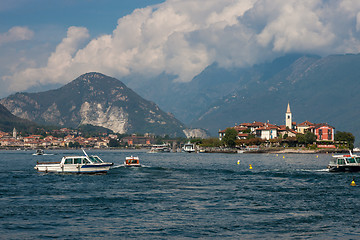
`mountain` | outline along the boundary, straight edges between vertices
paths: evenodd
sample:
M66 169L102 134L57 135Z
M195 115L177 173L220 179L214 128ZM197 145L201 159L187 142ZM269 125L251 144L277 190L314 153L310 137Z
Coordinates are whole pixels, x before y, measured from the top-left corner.
M0 131L9 132L11 132L12 131L14 127L18 130L23 130L31 128L36 126L36 124L32 122L15 116L2 105L0 103Z
M155 103L145 100L117 79L93 72L82 75L71 82L57 89L38 93L17 93L1 100L0 103L10 110L14 115L34 121L40 124L46 124L71 127L77 127L83 125L90 125L108 128L117 133L153 133L159 135L167 134L171 136L184 136L183 130L185 126L171 114L163 112Z
M190 125L199 118L213 106L217 102L224 97L233 94L235 89L246 87L249 82L254 81L262 81L289 67L292 63L303 56L299 54L290 54L269 63L265 63L245 68L230 68L226 69L215 63L209 66L190 82L184 83L174 81L175 77L170 75L162 74L156 77L149 79L140 76L136 76L122 79L130 86L143 96L157 103L161 108L173 113L180 121ZM317 59L317 56L309 56L309 58Z
M360 111L358 105L360 98L359 94L360 90L360 55L333 55L322 58L311 56L303 56L291 61L289 65L269 75L264 74L264 71L257 71L258 78L253 77L243 84L239 86L231 93L216 102L208 109L202 112L201 116L192 123L192 127L201 126L207 129L212 129L212 135L217 133L213 130L223 129L228 126L232 126L236 123L258 121L268 121L278 124L285 124L286 103L290 102L294 121L300 123L306 120L317 123L325 122L333 126L340 131L351 131L359 141L360 133L360 123L359 119Z
M174 82L175 77L163 74L147 82L142 79L143 84L139 84L133 79L127 79L136 91L157 103L162 109L172 112L177 118L194 128L202 128L208 131L211 135L216 136L218 130L231 126L236 123L258 121L269 121L276 124L285 124L284 119L287 103L290 102L294 120L300 123L306 120L317 123L326 122L334 127L339 131L350 131L360 140L360 124L358 120L360 113L358 108L360 87L360 54L333 55L322 57L314 55L294 54L289 54L271 61L245 68L235 68L226 69L219 66L215 63L209 66L189 83ZM156 93L156 89L162 90Z

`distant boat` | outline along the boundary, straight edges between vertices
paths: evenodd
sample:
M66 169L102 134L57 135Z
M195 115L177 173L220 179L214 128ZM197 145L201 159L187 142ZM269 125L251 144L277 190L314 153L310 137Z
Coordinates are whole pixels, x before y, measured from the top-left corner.
M35 153L32 155L44 155L44 150L42 149L37 149Z
M151 153L157 153L170 152L170 148L168 144L162 144L160 145L153 145L150 151L148 152Z
M350 154L342 155L334 155L329 164L328 165L329 172L356 172L360 171L360 156L352 154L350 150Z
M90 156L83 150L85 156L65 156L58 162L38 162L34 168L38 171L43 172L67 173L106 173L114 163L109 163L105 162L99 157L95 155Z
M36 152L32 155L55 155L53 154L49 154L45 153L43 149L40 149L36 150Z
M141 167L141 165L139 161L139 157L135 157L131 156L132 157L126 157L126 159L124 163L124 166L129 167Z
M191 144L189 141L187 144L184 144L183 149L183 151L190 153L196 152L195 151L195 144Z

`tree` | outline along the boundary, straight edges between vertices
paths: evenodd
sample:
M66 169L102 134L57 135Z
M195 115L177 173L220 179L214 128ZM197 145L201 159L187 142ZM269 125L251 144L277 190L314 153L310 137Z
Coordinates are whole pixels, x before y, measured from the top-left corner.
M348 132L344 132L338 131L337 133L336 131L335 137L335 141L346 141L347 143L349 148L351 149L355 148L354 147L355 138L352 133Z
M110 139L109 143L109 147L119 147L120 146L119 142L115 139Z
M310 144L316 141L316 136L315 134L311 132L307 132L305 135L305 142L306 144Z
M297 134L296 137L299 144L305 144L306 143L305 136L306 135L299 133L301 134Z
M206 147L220 147L221 145L221 143L219 139L217 138L209 138L207 139L203 139L201 145L201 146Z
M236 145L236 141L235 143L238 134L236 130L233 128L227 128L225 132L225 136L223 137L223 141L224 145L230 147L235 147Z

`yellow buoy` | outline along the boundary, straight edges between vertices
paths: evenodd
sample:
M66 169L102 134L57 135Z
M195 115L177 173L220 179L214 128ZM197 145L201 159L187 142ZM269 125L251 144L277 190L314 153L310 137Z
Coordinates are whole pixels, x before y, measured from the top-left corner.
M249 169L252 169L252 165L250 163L249 165Z
M240 160L239 161L238 159L237 164L240 164Z
M282 157L285 158L285 156Z
M354 179L354 177L350 185L352 186L356 186Z
M318 155L315 157L318 158Z

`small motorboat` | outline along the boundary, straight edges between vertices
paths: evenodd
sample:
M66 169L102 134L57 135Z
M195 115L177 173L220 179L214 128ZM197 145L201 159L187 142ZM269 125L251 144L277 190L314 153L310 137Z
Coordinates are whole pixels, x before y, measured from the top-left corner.
M195 148L195 144L193 144L189 142L186 144L184 144L183 149L184 152L192 153L196 152Z
M45 172L66 173L106 173L114 163L109 163L105 162L99 157L95 155L88 155L83 149L85 156L65 156L58 162L38 162L34 168L39 172Z
M141 167L141 165L139 161L139 157L136 157L132 156L130 157L126 157L126 159L124 163L124 166L129 167Z
M333 158L328 165L329 172L356 172L360 171L360 156L352 154L350 150L350 154L342 155L334 155Z
M44 150L42 149L37 149L35 153L32 155L44 155Z

